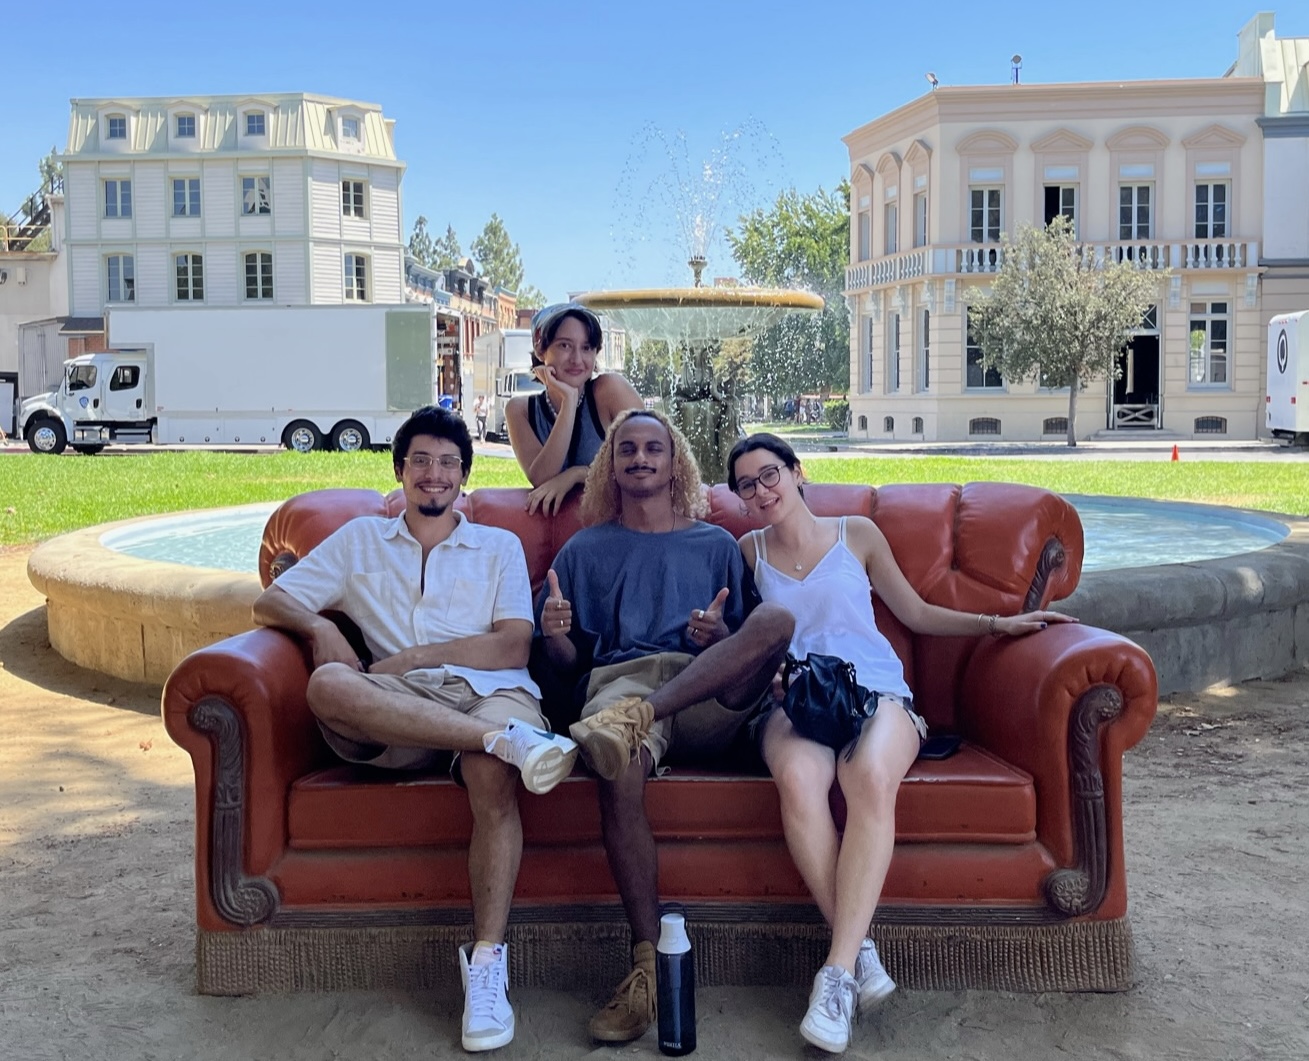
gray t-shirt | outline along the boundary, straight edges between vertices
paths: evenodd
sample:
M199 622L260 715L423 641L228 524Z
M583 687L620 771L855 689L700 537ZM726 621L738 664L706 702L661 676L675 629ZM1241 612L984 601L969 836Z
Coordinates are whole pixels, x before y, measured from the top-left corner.
M572 603L573 639L581 651L590 653L593 667L605 666L661 652L699 653L700 647L686 635L691 611L708 607L722 587L730 589L723 611L725 623L734 634L758 599L752 578L745 568L738 544L726 530L700 521L685 529L661 533L643 533L612 522L581 530L566 541L553 563L563 597ZM548 592L548 583L536 603L538 620Z

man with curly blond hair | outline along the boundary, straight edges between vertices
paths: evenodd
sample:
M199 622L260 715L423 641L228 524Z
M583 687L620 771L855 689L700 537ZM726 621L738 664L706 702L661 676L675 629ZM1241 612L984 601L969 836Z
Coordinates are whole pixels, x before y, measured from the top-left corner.
M704 512L699 471L682 434L657 412L631 409L615 418L589 471L581 508L588 527L573 535L556 555L538 615L547 655L553 667L568 673L591 668L580 720L569 729L586 762L598 776L602 832L609 864L633 932L633 968L609 1002L590 1022L591 1035L600 1041L621 1042L641 1037L655 1018L654 948L658 930L657 851L644 806L645 781L663 761L720 766L745 740L746 725L763 703L792 636L793 620L785 609L758 601L737 544L727 531L696 519Z

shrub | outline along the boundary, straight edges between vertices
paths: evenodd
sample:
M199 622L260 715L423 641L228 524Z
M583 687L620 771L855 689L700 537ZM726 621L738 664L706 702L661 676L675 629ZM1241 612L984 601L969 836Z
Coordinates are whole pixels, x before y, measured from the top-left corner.
M845 400L829 400L824 403L824 410L826 421L832 429L840 431L848 431L850 412L849 402Z

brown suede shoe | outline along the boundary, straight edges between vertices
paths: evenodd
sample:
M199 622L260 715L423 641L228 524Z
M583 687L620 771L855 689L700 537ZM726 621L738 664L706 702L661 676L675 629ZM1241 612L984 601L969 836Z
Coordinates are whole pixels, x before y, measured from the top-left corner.
M633 969L617 988L609 1003L589 1021L589 1030L595 1040L607 1042L626 1042L640 1038L656 1019L656 977L654 945L646 940L633 947Z
M583 758L593 771L606 780L615 780L639 752L644 737L648 734L653 722L653 709L651 703L636 696L629 696L598 712L571 725L569 729L570 737L579 744Z

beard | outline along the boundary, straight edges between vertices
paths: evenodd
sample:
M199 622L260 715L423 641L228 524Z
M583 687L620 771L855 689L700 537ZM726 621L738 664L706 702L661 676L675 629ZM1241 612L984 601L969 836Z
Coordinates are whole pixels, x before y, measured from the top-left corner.
M423 517L433 518L442 516L449 508L453 500L445 502L432 501L420 502L417 506L418 511Z

